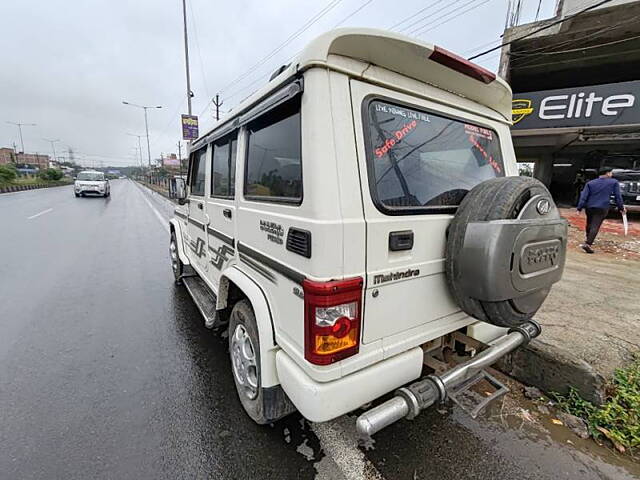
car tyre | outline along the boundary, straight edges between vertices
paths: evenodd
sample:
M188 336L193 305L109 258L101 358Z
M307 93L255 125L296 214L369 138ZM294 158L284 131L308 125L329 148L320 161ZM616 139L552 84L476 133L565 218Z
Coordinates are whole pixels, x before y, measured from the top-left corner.
M511 219L517 218L520 211L529 199L536 195L544 195L551 198L547 188L539 181L529 177L501 177L483 182L471 190L464 198L447 232L445 267L448 286L458 304L464 312L477 319L501 327L513 328L531 319L536 312L520 312L512 300L494 302L482 301L466 296L463 292L461 286L462 271L459 261L465 238L467 225L472 222ZM550 288L542 292L545 297Z
M295 408L280 386L263 388L261 381L261 372L259 336L254 312L250 302L245 299L237 302L232 309L229 322L229 348L233 378L240 401L245 411L252 420L259 424L267 424L275 421L293 412Z
M170 256L172 269L176 285L181 285L181 277L183 273L184 269L184 265L180 259L178 251L178 246L176 238L175 232L171 232L170 246L169 249Z
M77 193L74 192L76 198L80 197L80 195L81 194Z

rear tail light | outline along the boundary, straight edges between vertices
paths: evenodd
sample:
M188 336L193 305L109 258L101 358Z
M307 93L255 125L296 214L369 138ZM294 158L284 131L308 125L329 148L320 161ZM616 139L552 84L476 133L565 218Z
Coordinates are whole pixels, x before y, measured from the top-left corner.
M305 360L317 365L327 365L343 359L358 353L359 347L363 280L359 277L341 281L319 282L307 280L303 282L305 306Z
M447 50L436 45L429 58L431 60L482 82L488 84L495 80L496 76L494 73Z

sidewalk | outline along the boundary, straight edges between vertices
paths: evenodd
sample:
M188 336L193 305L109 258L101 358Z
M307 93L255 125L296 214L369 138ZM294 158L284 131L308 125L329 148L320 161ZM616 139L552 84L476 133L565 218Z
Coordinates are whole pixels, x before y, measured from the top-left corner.
M640 351L640 222L633 220L627 238L623 234L620 218L607 219L595 244L596 254L588 255L578 247L583 240L585 216L579 216L572 211L561 212L570 221L568 254L564 275L561 281L552 287L552 291L536 317L543 327L542 335L523 351L512 356L502 369L525 383L534 385L548 392L566 393L569 384L578 389L585 398L599 403L603 397L605 379L610 379L615 369L627 365L632 361L634 352Z

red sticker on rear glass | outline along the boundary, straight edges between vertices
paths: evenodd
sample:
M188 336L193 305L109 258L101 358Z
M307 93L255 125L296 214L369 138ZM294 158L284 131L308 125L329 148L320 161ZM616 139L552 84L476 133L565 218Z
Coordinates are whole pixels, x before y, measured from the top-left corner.
M395 131L393 135L395 137L386 139L384 144L380 147L375 149L375 153L378 158L382 157L402 139L416 128L417 124L417 120L412 120L404 125L401 129Z
M488 140L493 140L493 133L491 130L473 125L465 124L465 132L470 135L473 135L479 137L485 138Z

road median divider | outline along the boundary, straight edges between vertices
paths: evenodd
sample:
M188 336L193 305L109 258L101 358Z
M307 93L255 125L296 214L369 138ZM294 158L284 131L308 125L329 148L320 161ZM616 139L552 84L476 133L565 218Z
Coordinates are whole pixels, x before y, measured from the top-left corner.
M32 190L53 187L68 186L73 184L66 182L53 182L49 183L43 183L20 185L21 184L13 185L8 185L0 186L0 194L6 193L10 193L28 190Z

